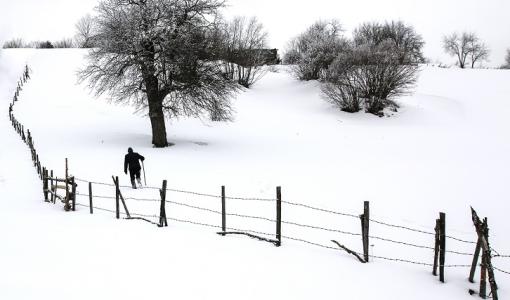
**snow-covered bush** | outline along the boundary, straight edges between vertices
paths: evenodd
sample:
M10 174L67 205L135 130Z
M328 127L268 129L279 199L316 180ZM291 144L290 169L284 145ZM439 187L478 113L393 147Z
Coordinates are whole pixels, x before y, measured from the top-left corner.
M422 50L424 42L421 36L416 32L412 26L407 25L400 21L390 21L392 22L378 23L365 23L359 26L353 33L353 38L355 45L359 46L367 44L376 46L382 43L390 44L400 64L414 64L426 62Z
M343 51L347 44L345 40L342 36L342 30L340 24L336 21L318 21L301 34L289 42L289 44L286 55L284 57L284 63L289 64L293 64L292 70L296 77L302 80L316 80L320 78L322 73L326 70L338 54Z
M392 108L396 110L399 106L392 100L397 96L407 93L416 81L418 66L414 64L401 64L399 55L394 46L391 42L387 41L374 45L370 44L358 45L352 45L350 49L338 55L323 76L324 83L322 90L328 100L338 106L341 110L349 112L356 112L364 108L366 112L381 116L385 108Z

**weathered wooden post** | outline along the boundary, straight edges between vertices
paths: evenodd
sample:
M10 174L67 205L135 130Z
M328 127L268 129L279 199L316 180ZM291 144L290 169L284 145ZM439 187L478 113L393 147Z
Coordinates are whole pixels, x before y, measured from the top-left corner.
M474 254L470 271L469 280L472 283L474 283L474 277L476 270L477 265L478 263L478 259L480 255L481 245L481 241L479 237L478 239Z
M162 188L160 191L161 200L160 213L160 218L159 227L168 226L166 214L166 196L167 184L167 180L163 180L162 187Z
M370 218L369 207L369 201L364 201L364 213L360 216L362 229L362 238L364 257L365 262L369 262L369 222Z
M281 246L281 188L279 185L276 189L276 238L277 242L276 245L277 247Z
M53 189L54 184L53 177L53 170L51 170L50 175L51 179L50 180L50 184L52 191ZM55 204L56 200L54 195L55 194L51 193L51 202ZM54 183L57 184L57 182Z
M440 228L440 250L439 263L440 263L439 267L440 277L440 281L444 283L445 282L444 275L445 258L446 248L446 244L445 223L445 213L440 212L440 223L439 221Z
M72 193L71 191L72 207L72 211L75 211L76 203L76 188L77 186L75 182L75 176L71 177Z
M88 185L89 191L89 202L90 214L93 214L93 199L92 188L92 184L90 181Z
M222 232L223 232L222 236L225 236L226 228L226 199L225 186L222 186L221 188L221 192L222 210Z
M65 158L65 189L66 194L64 207L65 211L69 211L71 208L70 204L69 203L70 198L69 183L68 164L68 160L69 159Z
M119 185L118 176L115 177L116 195L116 218L119 219L120 217L119 204L119 200L120 192Z
M44 194L45 202L49 202L48 197L48 171L45 167L43 172L44 176L43 185L43 190Z
M484 299L486 298L486 285L487 265L487 259L485 251L482 254L480 280L479 296Z
M435 241L434 252L433 271L433 275L436 276L437 276L437 271L439 254L440 242L440 220L438 219L436 219L435 232Z

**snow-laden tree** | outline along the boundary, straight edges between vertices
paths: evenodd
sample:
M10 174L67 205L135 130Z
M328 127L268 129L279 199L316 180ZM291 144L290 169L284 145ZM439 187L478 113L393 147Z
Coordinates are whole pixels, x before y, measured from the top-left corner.
M165 117L192 116L198 117L205 113L209 113L217 119L225 120L231 118L230 98L238 88L238 84L224 77L218 60L217 19L217 12L223 5L223 1L215 0L102 0L97 7L95 46L88 55L88 66L80 72L80 80L87 80L89 84L98 94L107 93L118 102L131 104L140 109L147 109L152 128L152 142L155 147L164 147L168 145L166 132Z
M298 79L302 80L316 80L320 78L322 73L326 70L335 58L346 46L346 42L342 35L342 29L340 24L336 20L330 21L319 21L311 26L304 32L289 42L287 51L284 57L284 63L289 64L293 64L293 72Z
M264 66L267 62L265 51L267 47L267 33L264 29L263 25L258 21L256 17L248 18L239 16L234 18L229 22L225 23L222 29L222 40L224 51L222 57L224 61L223 65L226 77L235 80L244 87L248 88L252 85L266 73Z

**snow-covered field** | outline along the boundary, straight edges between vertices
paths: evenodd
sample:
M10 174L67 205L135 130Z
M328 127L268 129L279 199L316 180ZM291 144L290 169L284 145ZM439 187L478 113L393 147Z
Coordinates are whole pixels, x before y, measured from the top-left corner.
M64 175L64 157L69 159L71 173L80 179L111 184L111 175L118 175L125 186L130 180L122 172L124 154L129 146L146 157L145 166L148 186L158 187L165 178L170 188L219 195L222 184L226 186L227 196L240 197L274 198L276 186L282 186L282 199L355 215L362 214L363 201L370 201L371 218L431 232L440 211L446 213L447 234L466 240L476 240L469 209L471 204L481 216L488 217L492 247L504 254L510 254L509 190L510 166L510 101L510 72L501 70L464 70L423 67L415 94L399 99L402 109L392 117L380 118L366 114L348 114L339 111L322 99L317 82L298 82L281 67L269 74L251 89L239 94L234 103L237 112L233 123L220 123L191 119L174 120L167 123L169 140L175 146L164 149L151 148L150 122L141 114L133 114L133 108L108 103L105 98L96 99L84 86L77 85L76 70L84 64L84 50L6 50L0 54L0 104L6 112L1 114L0 181L0 299L151 299L156 297L189 299L469 299L468 288L479 289L467 281L468 268L447 268L445 285L431 275L431 267L375 259L368 264L361 264L347 252L321 248L284 238L280 248L245 237L216 235L217 229L170 221L166 229L140 221L116 220L111 213L96 211L92 216L84 206L73 212L64 212L61 205L44 204L42 197L42 186L31 164L29 151L10 126L7 109L25 62L32 68L32 75L14 109L17 119L31 130L42 162L60 176ZM359 219L314 211L283 204L282 214L285 221L360 233ZM331 246L333 238L356 251L361 251L361 238L336 232L325 232L283 224L282 235ZM371 255L432 263L433 251L371 239ZM370 235L433 247L433 237L371 223ZM228 199L227 212L274 218L274 203ZM168 217L220 225L220 216L170 204L166 205ZM216 210L221 208L219 199L169 191L168 200ZM274 223L229 217L227 226L266 232L274 232ZM127 200L131 211L152 215L158 214L158 203ZM496 271L500 300L510 297L510 276ZM125 197L158 199L158 190L136 190L122 189ZM472 253L474 245L447 240L447 250ZM447 253L446 264L470 264L472 257ZM494 266L510 271L509 258L494 258ZM95 199L95 205L109 209L115 208L111 199ZM94 185L94 193L113 196L112 188ZM88 194L86 183L79 182L78 193ZM87 203L87 198L79 197L78 202Z

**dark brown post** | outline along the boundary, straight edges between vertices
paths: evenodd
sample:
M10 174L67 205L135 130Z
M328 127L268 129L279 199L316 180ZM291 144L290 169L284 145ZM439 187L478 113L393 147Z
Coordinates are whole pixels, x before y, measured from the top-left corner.
M167 180L163 180L162 188L160 191L161 200L160 213L160 222L159 227L168 226L166 214L166 196L167 184Z
M48 171L45 167L44 169L43 176L44 176L43 185L43 190L44 194L45 202L49 202L48 197Z
M478 263L478 259L480 255L481 245L481 241L482 240L478 239L475 250L472 262L469 278L470 283L474 283L474 274L475 276L476 268Z
M72 203L72 211L75 211L76 203L76 185L74 175L72 178L71 176L72 191L71 195Z
M277 241L276 245L277 247L281 246L281 188L279 185L276 189L276 237Z
M68 167L68 160L69 159L65 158L65 182L66 194L64 208L67 211L69 211L71 207L70 206L69 202L70 198L69 186Z
M369 207L369 201L365 201L364 204L364 212L361 216L362 230L362 238L363 246L364 258L365 262L369 262L369 222L370 218Z
M440 281L444 283L445 282L444 275L445 255L446 246L445 227L445 213L440 213L440 250L439 263L440 263L439 267L440 277Z
M120 218L119 203L119 198L120 194L119 185L118 176L115 177L116 195L116 218L118 219Z
M52 191L54 190L53 187L54 183L53 178L53 170L51 170L50 174L51 180L50 178L50 183L51 187L50 187ZM53 193L51 193L51 198L50 198L52 203L55 203L55 197Z
M439 254L440 240L440 220L438 219L436 219L435 234L435 239L434 254L433 271L433 275L436 276L437 276L437 271Z
M480 281L479 296L484 299L486 298L486 284L487 264L487 257L485 251L483 251L482 257L481 268Z
M93 214L93 199L92 188L92 184L90 181L88 186L89 190L89 202L90 214Z
M225 233L226 231L226 199L225 186L222 186L221 189L222 208L222 232ZM225 236L225 234L221 234L224 236Z

